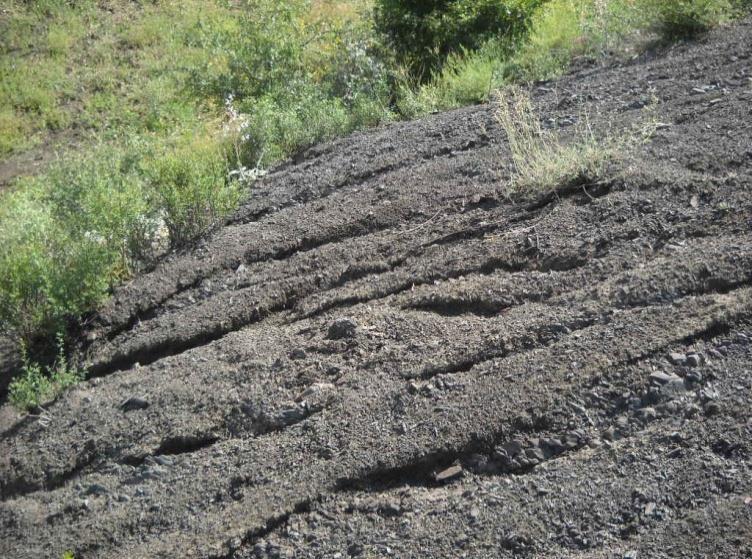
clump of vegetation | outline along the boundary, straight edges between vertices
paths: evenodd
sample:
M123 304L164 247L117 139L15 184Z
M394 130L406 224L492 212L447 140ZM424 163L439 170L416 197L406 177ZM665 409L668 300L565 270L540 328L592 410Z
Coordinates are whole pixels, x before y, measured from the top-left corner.
M22 363L21 374L9 385L9 401L20 410L32 410L55 398L59 393L81 381L84 377L84 373L72 367L65 356L63 335L59 334L57 338L58 351L56 359L51 367L45 369L37 363L30 360L26 350L26 346L22 343Z
M4 195L0 218L0 317L3 332L31 344L39 339L67 329L69 319L81 316L98 306L107 296L112 287L151 263L162 225L167 227L169 244L179 246L197 237L220 221L235 207L241 191L238 181L228 175L225 148L215 140L198 135L168 147L157 147L143 141L134 141L119 147L104 145L94 149L92 153L56 163L44 175L23 179L14 190Z
M652 23L664 39L669 41L694 37L728 20L734 12L734 5L732 0L674 0L670 2L659 0L642 0L643 7L650 13L655 14Z
M332 10L332 2L312 3L306 0L293 0L282 3L266 0L245 0L237 14L237 25L219 28L200 25L191 41L193 45L210 54L203 65L196 66L190 73L189 85L196 95L227 106L230 113L241 115L245 120L239 157L245 165L268 165L317 142L392 118L389 102L390 93L388 68L380 55L378 37L374 34L371 23L356 11Z
M395 53L399 62L404 65L412 76L426 81L440 69L451 54L467 50L475 50L491 39L502 40L513 46L526 32L532 15L543 0L377 0L375 16L377 27Z
M542 3L528 16L525 31L513 42L506 37L490 36L476 48L455 50L447 56L444 63L422 82L405 76L398 81L397 104L401 114L411 118L437 110L444 110L468 104L487 101L491 92L518 83L552 79L561 74L579 57L595 59L604 55L628 56L653 43L687 38L749 11L752 6L751 0L684 0L673 2L658 0L549 0ZM409 48L410 40L406 39L405 48Z
M511 180L506 192L510 196L549 194L557 190L598 180L606 166L616 156L618 142L611 138L596 139L587 119L583 118L567 141L543 128L529 96L518 88L509 88L500 94L497 118L507 136L514 166Z

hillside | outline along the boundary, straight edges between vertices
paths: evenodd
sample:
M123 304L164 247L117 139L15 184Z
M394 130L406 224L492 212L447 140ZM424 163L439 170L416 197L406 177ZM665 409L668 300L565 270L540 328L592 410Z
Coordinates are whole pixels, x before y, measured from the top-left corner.
M516 202L504 195L510 179L511 150L492 103L384 126L313 147L265 176L226 226L118 289L82 338L79 357L93 375L43 411L5 426L0 439L0 555L13 558L108 557L751 557L752 523L752 21L747 20L694 41L605 68L587 68L530 89L543 123L566 140L575 121L587 120L598 138L636 136L635 125L648 129L643 140L629 142L599 180Z

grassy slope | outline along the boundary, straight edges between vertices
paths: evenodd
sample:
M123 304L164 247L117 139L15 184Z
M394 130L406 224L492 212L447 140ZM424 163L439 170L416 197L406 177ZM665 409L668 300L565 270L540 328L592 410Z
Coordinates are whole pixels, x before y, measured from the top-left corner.
M125 0L113 0L101 3L90 1L78 2L72 7L63 2L50 0L31 3L14 1L5 9L0 26L0 34L3 38L0 49L0 158L51 142L59 146L94 139L114 140L127 133L154 135L170 134L177 128L193 125L212 111L181 91L183 74L192 67L205 62L206 52L199 48L192 48L186 39L197 24L221 26L234 24L231 13L218 2L163 2L143 5Z

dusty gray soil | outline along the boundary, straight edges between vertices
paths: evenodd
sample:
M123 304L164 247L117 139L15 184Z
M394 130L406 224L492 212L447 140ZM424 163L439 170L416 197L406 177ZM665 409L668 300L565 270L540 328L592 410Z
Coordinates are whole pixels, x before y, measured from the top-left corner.
M748 22L690 45L614 67L589 69L531 90L546 122L569 135L567 122L587 112L598 133L622 134L652 119L664 123L650 140L635 146L601 181L513 204L502 195L509 173L509 151L489 105L465 109L357 135L319 146L267 176L233 220L195 250L168 258L155 271L122 288L94 326L82 351L94 377L49 406L44 414L9 425L0 436L0 553L7 558L59 557L69 548L77 558L137 557L752 557L752 45L752 24Z

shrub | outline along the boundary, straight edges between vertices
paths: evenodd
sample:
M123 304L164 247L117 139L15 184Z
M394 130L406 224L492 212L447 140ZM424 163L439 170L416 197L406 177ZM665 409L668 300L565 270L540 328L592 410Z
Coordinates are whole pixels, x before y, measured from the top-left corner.
M671 40L690 38L706 31L729 19L733 12L733 5L731 0L673 0L669 2L662 0L641 0L643 7L655 16L654 25L664 39Z
M237 27L218 27L201 23L190 43L211 53L206 65L190 71L190 86L198 95L213 97L216 102L231 106L230 112L239 114L247 121L239 151L241 164L249 166L268 165L322 140L349 132L358 127L371 125L390 118L389 103L390 91L388 69L380 57L369 22L349 17L325 20L312 16L310 2L302 0L281 3L268 0L246 0L242 5Z
M514 166L512 177L507 193L510 197L531 194L546 194L577 184L598 180L607 163L615 156L615 143L610 139L597 141L586 120L575 132L574 137L565 142L550 132L543 129L528 95L518 88L512 87L500 94L497 118L507 136Z
M20 410L29 410L39 407L46 402L52 399L66 389L80 382L84 377L84 372L71 367L65 355L63 337L60 333L57 337L57 356L52 366L45 369L37 363L30 360L24 343L21 347L22 366L20 374L9 386L9 401Z
M153 154L154 146L145 141L116 148L102 145L90 154L55 164L46 174L19 182L14 189L3 194L0 209L0 322L5 333L31 343L38 337L49 337L52 333L65 330L70 319L75 319L92 310L106 298L112 286L129 277L152 259L156 231L163 219L169 229L171 245L177 246L199 236L236 207L241 191L236 181L229 180L223 146L198 134L194 140Z
M526 31L535 8L541 4L541 0L377 0L375 18L377 28L384 36L388 44L395 52L399 62L406 66L412 76L426 81L439 70L451 53L456 53L463 49L475 50L492 38L502 38L511 44L517 41Z
M169 151L146 163L148 177L155 199L154 206L164 219L172 246L180 246L194 240L218 223L237 206L242 191L238 182L229 178L229 169L225 151L217 142L199 136L192 141Z
M47 336L52 332L65 330L67 317L77 316L96 306L105 296L113 283L129 275L137 257L143 254L150 240L152 224L141 181L128 167L124 157L114 150L99 149L93 157L79 157L53 166L46 175L23 181L12 191L3 195L0 217L0 317L5 331L29 342L37 335Z
M401 115L408 118L414 118L438 110L444 110L486 101L494 88L498 87L502 72L503 56L492 41L477 51L465 51L449 55L441 72L433 77L429 82L421 84L404 73L400 76L397 94L397 107Z

